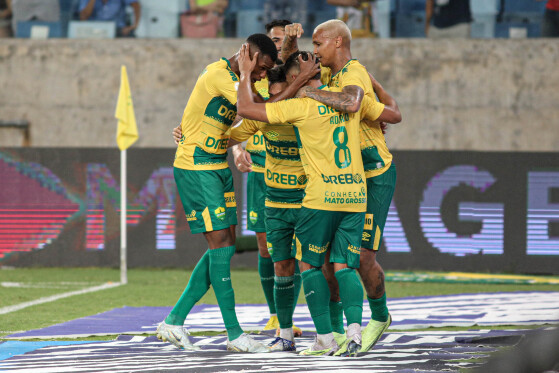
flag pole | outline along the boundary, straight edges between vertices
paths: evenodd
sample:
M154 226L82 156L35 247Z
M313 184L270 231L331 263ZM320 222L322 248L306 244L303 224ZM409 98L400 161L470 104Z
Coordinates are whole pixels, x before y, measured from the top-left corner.
M121 150L121 205L121 215L120 224L121 236L120 259L120 280L121 284L127 284L127 226L126 222L127 212L127 172L126 165L127 161L126 156L126 149Z

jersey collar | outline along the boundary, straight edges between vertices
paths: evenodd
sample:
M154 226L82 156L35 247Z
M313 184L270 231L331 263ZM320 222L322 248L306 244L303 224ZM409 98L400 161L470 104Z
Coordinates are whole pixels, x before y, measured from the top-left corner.
M230 61L226 58L222 57L221 60L224 60L227 64L228 68L231 70L232 69L230 63Z
M332 76L330 80L334 79L337 75L347 67L352 61L356 61L356 59L350 59L337 73Z

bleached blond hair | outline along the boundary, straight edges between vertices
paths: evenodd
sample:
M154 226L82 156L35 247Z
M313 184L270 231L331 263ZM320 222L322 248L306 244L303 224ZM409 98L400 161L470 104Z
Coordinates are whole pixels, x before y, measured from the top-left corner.
M315 32L319 31L323 31L325 33L330 37L334 37L341 36L343 44L349 46L351 39L351 32L348 26L342 20L333 19L324 22L315 27Z

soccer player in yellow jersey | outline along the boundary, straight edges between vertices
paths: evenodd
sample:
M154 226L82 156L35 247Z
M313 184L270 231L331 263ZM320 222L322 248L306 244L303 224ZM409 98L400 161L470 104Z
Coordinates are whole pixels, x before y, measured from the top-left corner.
M255 232L258 246L258 270L262 287L270 313L270 318L262 330L276 330L279 326L274 297L274 264L267 248L265 217L265 208L264 204L266 189L266 184L264 180L264 168L266 152L263 133L258 132L248 139L245 153L240 146L233 147L232 151L237 169L242 172L253 171L248 173L246 183L247 229ZM283 43L285 27L293 22L287 20L274 20L265 25L267 35L274 43L279 54ZM265 100L269 99L270 95L280 92L269 92L269 80L265 78L255 83L256 90ZM296 283L300 285L300 276L297 272ZM297 334L301 334L300 329L296 328ZM284 63L278 59L277 64Z
M375 121L384 111L384 105L368 98L364 101L359 114L340 113L312 99L293 99L263 105L255 103L250 92L250 74L256 63L256 59L250 59L246 45L241 48L239 61L241 74L239 90L239 115L265 122L294 126L302 162L308 181L297 225L295 229L296 257L300 261L306 300L317 331L317 339L311 348L300 353L306 355L332 355L337 353L343 356L354 356L361 347L361 325L363 290L354 269L359 267L360 239L363 228L366 199L365 175L360 153L359 121L366 116ZM339 282L343 306L348 322L348 340L340 349L333 336L329 313L329 289L321 269L327 252L330 252L330 261L334 262L335 274ZM285 62L288 76L295 74L300 65L298 55L293 55ZM319 75L307 83L316 87L320 86Z
M396 102L357 60L352 59L350 48L351 34L345 23L339 20L331 20L316 26L313 35L314 55L320 59L321 65L330 69L331 75L329 82L330 92L309 87L303 87L301 93L328 105L337 110L349 113L358 111L365 96L375 100L375 93L381 103L385 103L385 113L374 123L361 122L361 149L367 182L367 211L361 245L361 264L359 272L364 284L371 312L373 317L363 331L363 339L362 352L370 350L390 325L391 317L387 309L383 270L376 258L394 189L396 180L396 171L379 122L396 123L401 122L401 115ZM339 313L331 316L337 326L334 330L343 334L343 316ZM336 284L331 282L331 291L334 301L337 294Z
M169 315L158 327L157 336L172 343L177 347L190 350L197 349L190 341L183 325L188 313L212 285L214 290L228 334L227 350L241 352L268 352L267 347L253 339L241 329L236 316L234 294L230 277L230 260L235 251L236 206L232 176L226 160L230 128L237 113L237 91L239 80L238 54L228 59L224 58L207 66L200 75L185 108L181 123L182 137L177 149L174 165L174 174L180 196L192 233L203 233L208 243L209 248L196 266L183 293ZM255 69L249 78L251 84L263 78L268 70L273 67L277 56L276 46L265 34L253 34L247 40L251 54L258 55Z
M279 326L279 332L276 339L269 345L272 351L292 351L296 349L294 341L293 313L300 290L301 284L300 274L291 251L292 239L297 221L307 179L301 162L295 133L292 126L270 124L251 120L243 119L240 124L231 129L231 141L243 142L256 133L262 133L266 143L265 175L266 191L265 206L267 249L273 263L273 270L274 278L273 293ZM283 84L287 85L283 66L278 66L268 72L271 93Z

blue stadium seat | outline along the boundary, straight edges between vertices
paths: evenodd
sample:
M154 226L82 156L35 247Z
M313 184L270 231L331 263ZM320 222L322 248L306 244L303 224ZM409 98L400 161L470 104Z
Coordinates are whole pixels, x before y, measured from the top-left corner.
M62 22L55 22L33 21L18 21L17 23L15 36L18 38L31 38L32 36L38 38L43 38L43 34L48 38L60 38L64 37L63 33L63 29Z
M245 38L255 33L260 33L264 32L263 9L257 9L255 10L240 10L237 14L237 28L236 36L240 38Z

